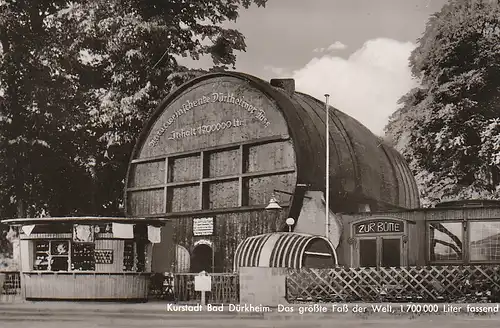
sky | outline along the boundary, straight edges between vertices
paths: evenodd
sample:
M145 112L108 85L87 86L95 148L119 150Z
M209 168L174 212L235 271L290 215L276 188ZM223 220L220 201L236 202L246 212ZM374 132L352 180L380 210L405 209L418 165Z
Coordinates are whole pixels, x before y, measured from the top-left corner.
M408 57L425 29L425 25L431 14L440 10L447 0L269 0L265 9L254 6L247 10L242 10L236 23L225 24L229 27L235 28L245 35L247 50L237 54L236 70L268 80L272 78L295 78L296 91L305 92L323 101L325 92L330 94L330 104L361 122L374 133L382 136L389 117L398 107L397 101L409 90L419 84L412 78L408 64ZM211 61L206 58L194 63L185 63L192 67L207 68Z

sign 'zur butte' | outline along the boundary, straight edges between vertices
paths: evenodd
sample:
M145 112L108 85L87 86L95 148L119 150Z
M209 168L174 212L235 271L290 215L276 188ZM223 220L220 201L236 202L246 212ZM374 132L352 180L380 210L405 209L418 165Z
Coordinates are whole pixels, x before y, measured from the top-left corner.
M366 221L359 223L354 226L355 233L359 235L361 234L386 233L400 233L404 232L404 227L403 222L398 221L394 220L382 219L372 220Z

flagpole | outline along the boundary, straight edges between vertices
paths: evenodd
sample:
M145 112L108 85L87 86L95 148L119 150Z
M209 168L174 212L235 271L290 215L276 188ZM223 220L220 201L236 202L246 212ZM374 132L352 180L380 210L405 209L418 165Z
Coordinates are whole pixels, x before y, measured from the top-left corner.
M329 204L330 198L329 193L330 195L329 184L329 164L330 160L329 137L329 103L328 105L329 99L330 94L325 94L325 99L326 99L325 103L326 119L326 134L325 138L326 144L326 175L325 198L325 235L329 240L329 211L330 209Z

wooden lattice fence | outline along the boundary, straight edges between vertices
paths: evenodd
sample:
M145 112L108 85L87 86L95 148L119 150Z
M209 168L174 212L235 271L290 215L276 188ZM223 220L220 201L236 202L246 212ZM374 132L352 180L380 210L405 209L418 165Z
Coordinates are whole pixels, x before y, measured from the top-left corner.
M286 279L287 301L292 302L335 302L358 301L370 302L383 301L420 301L424 302L435 301L500 301L500 266L430 266L426 267L354 268L310 269L291 270Z

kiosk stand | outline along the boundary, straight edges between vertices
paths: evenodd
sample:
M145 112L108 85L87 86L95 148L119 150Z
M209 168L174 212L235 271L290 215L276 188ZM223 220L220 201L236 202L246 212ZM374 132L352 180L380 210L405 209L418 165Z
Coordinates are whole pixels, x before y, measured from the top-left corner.
M82 217L71 217L57 218L32 218L4 220L3 223L20 227L21 291L24 298L28 300L49 300L53 299L76 300L132 300L143 301L147 300L149 279L151 272L152 242L160 242L160 228L163 224L157 219Z

